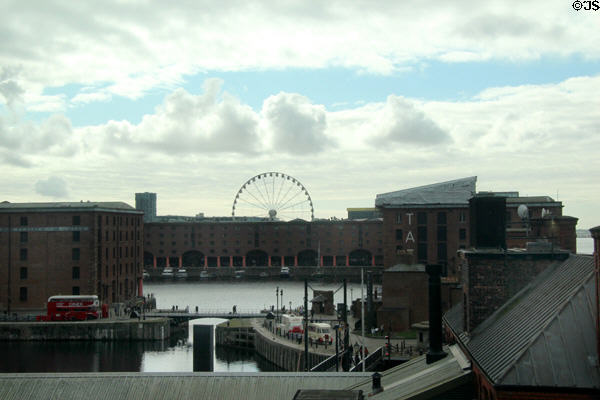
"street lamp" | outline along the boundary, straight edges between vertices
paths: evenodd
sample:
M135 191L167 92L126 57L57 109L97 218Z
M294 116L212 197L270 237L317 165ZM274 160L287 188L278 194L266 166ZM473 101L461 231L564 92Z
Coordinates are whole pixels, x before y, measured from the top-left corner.
M278 321L279 303L279 288L277 285L276 290L276 302L277 300L276 307L276 321Z
M281 303L282 309L284 308L283 295L283 289L280 290Z

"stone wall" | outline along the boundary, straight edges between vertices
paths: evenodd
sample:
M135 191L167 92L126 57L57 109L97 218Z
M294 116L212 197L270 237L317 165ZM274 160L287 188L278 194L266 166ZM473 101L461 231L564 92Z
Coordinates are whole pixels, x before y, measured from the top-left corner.
M114 341L163 340L170 337L170 327L168 319L161 318L148 320L125 320L94 322L14 322L0 323L0 341L31 341L64 340Z

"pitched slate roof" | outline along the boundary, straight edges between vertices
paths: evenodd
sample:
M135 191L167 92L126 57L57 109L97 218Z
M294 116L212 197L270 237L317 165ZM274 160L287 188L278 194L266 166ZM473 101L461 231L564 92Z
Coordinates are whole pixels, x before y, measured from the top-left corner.
M443 348L446 353L446 357L431 364L427 364L425 355L416 358L385 371L381 372L381 384L384 390L378 394L371 396L372 386L372 377L361 382L345 388L351 390L362 390L366 397L381 400L394 399L431 398L433 393L439 394L463 385L471 381L472 375L470 364L458 347L456 345Z
M358 373L71 373L57 373L31 374L0 374L0 399L54 399L58 400L81 399L91 400L134 399L146 400L153 399L242 399L246 400L261 399L292 399L298 389L339 389L367 379L370 374Z
M475 193L475 188L477 176L448 181L396 191L377 195L375 203L376 207L393 207L413 205L431 205L448 204L455 205L459 204L464 205L468 205L469 200Z
M592 256L572 255L564 263L550 266L525 288L512 298L468 335L462 329L461 303L448 312L444 318L464 345L471 356L495 385L509 385L584 388L600 389L600 376L595 339L596 307L594 264Z

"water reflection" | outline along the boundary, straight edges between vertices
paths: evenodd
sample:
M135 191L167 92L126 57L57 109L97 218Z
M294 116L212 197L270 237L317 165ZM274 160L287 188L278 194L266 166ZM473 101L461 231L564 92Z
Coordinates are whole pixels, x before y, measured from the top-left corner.
M145 342L116 342L80 341L58 342L53 341L37 342L0 342L0 373L85 372L193 372L193 345L187 332L176 335L165 341ZM277 367L256 354L252 349L235 349L216 347L215 351L214 368L215 372L245 372L278 371ZM203 323L195 321L192 323Z

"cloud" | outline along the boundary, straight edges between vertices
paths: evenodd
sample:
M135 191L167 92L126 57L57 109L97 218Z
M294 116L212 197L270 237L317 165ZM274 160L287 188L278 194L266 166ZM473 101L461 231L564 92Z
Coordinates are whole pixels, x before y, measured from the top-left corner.
M379 113L376 121L373 121L374 135L372 143L380 147L385 147L391 144L428 146L451 143L452 139L448 133L443 130L429 117L422 111L416 109L413 103L404 98L396 96L389 96L385 105Z
M327 124L326 110L323 106L311 104L308 98L298 94L280 93L275 96L271 96L264 101L262 112L267 128L271 135L273 149L291 154L302 155L321 152L332 145L332 141L325 135Z
M44 180L38 180L35 184L35 192L43 196L57 198L64 198L68 197L68 190L67 183L61 178L54 176L52 176Z
M139 124L134 125L126 121L111 121L103 125L85 129L85 135L88 139L87 148L96 147L97 138L101 138L100 146L106 153L112 153L133 150L150 151L168 154L183 154L234 153L252 154L262 147L258 131L258 115L248 106L240 103L238 99L221 92L222 81L217 79L207 79L204 84L204 92L199 95L193 95L180 87L167 96L162 104L157 107L154 114L146 115Z
M575 13L565 4L540 1L520 2L489 1L476 3L459 1L441 5L432 3L415 5L407 2L381 1L376 8L367 2L332 1L313 7L297 2L275 6L270 2L232 2L226 6L218 2L204 2L201 8L191 2L163 3L104 1L102 9L89 2L78 2L77 6L58 2L46 2L43 6L31 7L17 0L5 0L2 6L3 23L0 29L3 45L0 51L0 65L10 69L19 68L19 87L34 98L41 98L45 88L73 84L103 87L93 92L74 94L73 102L104 101L108 95L137 99L155 88L175 89L188 76L203 71L232 71L266 69L343 67L374 74L391 74L422 61L529 60L545 55L549 57L579 55L594 59L600 58L600 31L593 13ZM12 99L18 92L13 84L5 84L3 91Z
M0 94L4 99L5 103L10 107L8 108L13 108L16 103L22 102L22 97L25 92L23 88L17 83L16 79L20 70L17 68L4 67L0 66Z

